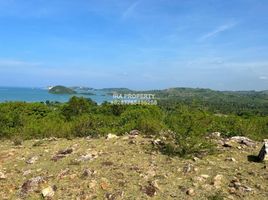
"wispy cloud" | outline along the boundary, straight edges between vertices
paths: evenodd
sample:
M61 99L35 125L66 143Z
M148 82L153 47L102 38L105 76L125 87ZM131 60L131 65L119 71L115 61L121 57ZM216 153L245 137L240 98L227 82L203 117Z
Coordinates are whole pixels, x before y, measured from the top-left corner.
M28 67L39 66L43 63L34 62L31 62L18 60L4 59L0 59L0 67Z
M268 77L266 76L260 76L259 79L262 80L268 80Z
M139 1L136 1L129 5L124 11L121 18L124 20L128 18L132 15L139 4L140 4L141 0L137 0Z
M232 22L234 23L229 23L222 25L207 33L200 37L199 41L203 41L212 37L214 37L220 33L221 33L230 29L234 28L237 24L238 23L236 23Z

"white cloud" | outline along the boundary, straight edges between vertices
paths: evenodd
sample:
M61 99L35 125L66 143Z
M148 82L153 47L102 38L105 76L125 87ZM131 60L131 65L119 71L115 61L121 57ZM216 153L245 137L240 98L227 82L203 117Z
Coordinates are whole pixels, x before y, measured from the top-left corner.
M238 24L236 23L229 23L222 25L216 28L210 32L207 33L200 37L199 41L203 41L212 37L214 37L218 34L222 32L226 31L233 28Z
M5 59L0 59L0 67L25 67L29 66L27 67L40 66L41 64L42 63L35 62L31 62L19 60Z
M266 76L260 76L259 79L264 80L268 80L268 77Z
M140 0L134 2L125 10L124 11L122 15L122 19L126 19L130 17L134 12L140 2Z

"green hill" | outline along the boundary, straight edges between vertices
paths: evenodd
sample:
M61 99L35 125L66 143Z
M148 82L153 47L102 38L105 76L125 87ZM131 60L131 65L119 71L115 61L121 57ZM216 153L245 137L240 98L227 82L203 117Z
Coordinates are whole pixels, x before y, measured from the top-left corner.
M49 93L56 94L76 94L76 91L73 90L69 88L62 86L56 86L52 88L49 90Z

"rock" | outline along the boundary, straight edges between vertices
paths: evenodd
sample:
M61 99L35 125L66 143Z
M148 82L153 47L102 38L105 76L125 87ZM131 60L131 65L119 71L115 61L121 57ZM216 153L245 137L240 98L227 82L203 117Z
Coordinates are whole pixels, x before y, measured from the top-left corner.
M83 173L82 172L82 177L88 177L93 175L94 173L95 175L95 171L89 170L90 169L85 169Z
M21 193L26 194L29 192L36 190L39 185L40 184L44 182L44 178L40 176L36 177L30 179L23 183L23 185L21 187Z
M3 180L7 178L5 174L4 173L0 171L0 180Z
M155 185L151 183L153 182L148 182L148 185L142 188L142 191L147 195L150 197L152 197L156 195L158 189L154 186Z
M88 155L83 155L80 157L76 159L74 159L78 162L84 162L92 159L95 157L91 154L86 154Z
M183 168L183 172L185 173L189 173L193 171L194 169L193 165L189 163L187 163Z
M68 169L67 167L66 169L61 171L58 175L57 177L60 179L67 175L70 171L69 167Z
M106 137L107 140L112 139L117 139L119 137L117 135L109 133Z
M189 188L186 192L186 194L190 196L194 196L195 193L193 189L191 188Z
M200 160L198 157L193 157L193 161L195 161L196 162Z
M264 140L264 144L261 149L259 153L258 157L260 161L267 161L268 159L268 140Z
M254 190L250 187L245 185L242 185L238 179L236 178L230 181L232 182L228 185L232 188L236 188L234 189L244 192L251 192Z
M34 156L30 158L25 162L28 164L33 164L40 158L38 156Z
M234 147L234 146L233 142L227 140L225 141L224 141L222 146L225 147L229 147L230 148Z
M108 190L110 186L109 185L107 182L102 182L100 185L101 189L104 190Z
M41 192L43 197L46 198L52 198L54 196L55 192L57 189L57 187L55 186L50 186L42 190L42 192Z
M210 176L206 174L202 174L201 177L205 179L209 178Z
M248 146L252 146L250 147L255 146L255 142L252 140L246 137L242 136L233 136L235 137L231 137L232 142L233 141L236 141L237 143L242 144Z
M58 154L67 155L67 154L71 154L74 150L73 148L66 148L68 149L58 151L57 155Z
M88 161L94 159L98 157L98 153L88 153L90 154L83 155L76 159L74 160L77 162L83 162Z
M213 138L220 138L221 137L221 133L219 132L212 132L214 133L210 133L210 137Z
M236 162L235 158L231 157L227 157L225 160L225 161L229 161Z
M56 162L57 161L60 159L65 158L67 155L72 153L73 152L73 148L66 148L68 149L58 151L57 154L56 154L50 159Z
M137 130L133 130L131 131L130 131L129 135L135 136L139 135L140 132Z
M212 183L212 185L216 187L216 188L220 188L222 183L223 176L221 175L217 175L213 178Z
M23 172L23 176L26 176L32 173L32 171L31 170L27 170Z
M154 140L153 139L152 144L156 146L162 145L165 143L160 139L159 138Z
M106 193L105 196L107 200L115 200L119 198L120 199L122 199L123 195L124 197L124 192L122 191L118 191L118 192L111 194L113 193Z

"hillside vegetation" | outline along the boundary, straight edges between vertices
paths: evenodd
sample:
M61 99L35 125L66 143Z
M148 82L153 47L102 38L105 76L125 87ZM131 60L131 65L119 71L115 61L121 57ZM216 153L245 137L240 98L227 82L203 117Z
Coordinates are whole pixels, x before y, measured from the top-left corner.
M109 200L120 199L214 199L266 199L268 187L266 183L268 177L266 164L257 162L256 157L262 145L261 139L267 138L268 128L268 121L267 110L259 110L262 106L266 106L265 98L261 98L264 104L257 102L255 106L245 112L239 112L244 101L236 101L237 107L214 103L221 108L228 107L224 113L198 98L191 97L191 101L184 101L172 98L160 101L159 105L114 105L108 102L98 105L91 100L80 97L73 97L66 103L57 103L53 102L39 103L9 102L0 103L0 199L42 199L44 195L46 199L105 199ZM231 136L246 136L254 140L239 141Z
M52 87L50 90L49 88L49 93L56 94L76 94L76 91L71 89L72 88L68 88L64 86L56 86Z

